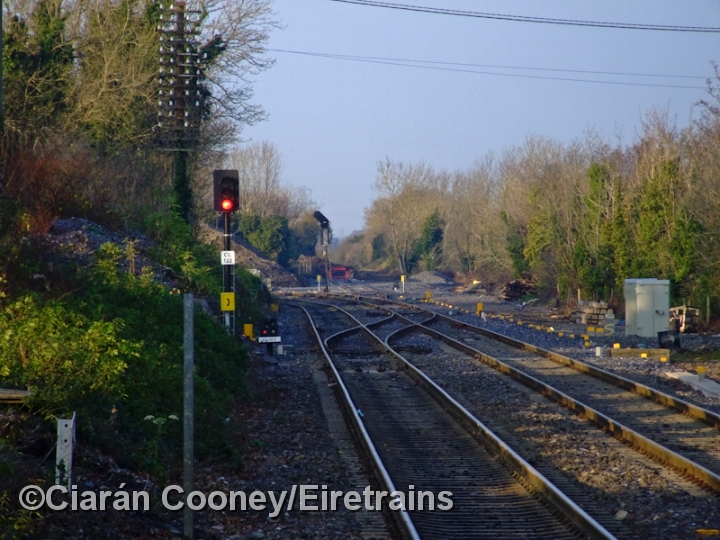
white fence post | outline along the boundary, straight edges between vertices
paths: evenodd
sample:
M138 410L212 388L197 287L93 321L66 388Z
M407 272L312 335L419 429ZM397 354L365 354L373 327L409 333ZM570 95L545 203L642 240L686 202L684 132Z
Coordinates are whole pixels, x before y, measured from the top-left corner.
M56 484L61 484L66 478L68 483L68 490L72 490L72 462L73 448L75 441L75 429L76 413L74 412L71 419L58 419L57 430L56 461Z

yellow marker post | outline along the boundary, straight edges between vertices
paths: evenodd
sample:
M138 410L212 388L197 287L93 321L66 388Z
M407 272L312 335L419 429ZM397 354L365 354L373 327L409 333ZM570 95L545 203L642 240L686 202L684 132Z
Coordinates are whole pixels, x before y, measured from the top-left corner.
M235 311L235 294L232 292L222 292L221 295L221 311L225 312L226 311Z
M575 338L575 334L569 334L569 336L572 340L573 339Z
M483 303L478 301L476 311L476 315L479 316L482 314L483 310Z
M273 312L278 312L279 310L279 304L274 303L270 305L272 313Z
M619 349L621 348L621 344L619 343L614 343L613 346L614 349Z
M558 334L556 334L560 337L563 337L564 335L564 333L562 332L558 332Z
M585 341L584 343L585 347L590 347L591 344L590 341Z
M662 362L667 362L667 357L661 357L660 360Z
M250 323L245 323L243 327L243 332L245 336L252 340L253 338L253 325Z
M589 340L589 335L585 334L584 334L580 336L583 338L581 339L588 340Z
M596 333L599 334L603 334L604 332L604 328L602 327L597 327L596 329Z
M431 301L432 293L429 289L425 294L425 302L429 302L428 303Z
M547 330L547 333L551 333L553 332L553 328L551 327L549 327L545 330Z
M590 333L594 333L595 331L595 327L593 326L588 326L587 328L587 332Z
M641 353L641 358L648 358L648 354L646 353Z

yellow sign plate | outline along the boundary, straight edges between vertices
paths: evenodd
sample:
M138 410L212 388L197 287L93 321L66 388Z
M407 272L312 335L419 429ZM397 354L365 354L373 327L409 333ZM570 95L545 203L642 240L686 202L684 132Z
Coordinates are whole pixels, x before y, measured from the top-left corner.
M235 311L235 296L233 292L225 292L221 294L221 311Z

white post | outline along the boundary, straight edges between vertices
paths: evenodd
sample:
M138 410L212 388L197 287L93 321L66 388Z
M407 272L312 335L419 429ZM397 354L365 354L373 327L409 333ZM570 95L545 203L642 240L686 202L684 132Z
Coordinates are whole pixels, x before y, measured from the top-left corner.
M57 432L56 459L56 484L62 484L66 478L68 485L68 490L72 490L72 462L73 448L75 440L75 421L76 415L74 412L71 419L58 419Z
M183 486L186 496L193 491L194 467L194 302L192 293L185 293L184 298L184 389L183 436L184 440L183 459ZM186 503L183 514L183 535L185 540L193 540L194 528L194 516L192 511Z

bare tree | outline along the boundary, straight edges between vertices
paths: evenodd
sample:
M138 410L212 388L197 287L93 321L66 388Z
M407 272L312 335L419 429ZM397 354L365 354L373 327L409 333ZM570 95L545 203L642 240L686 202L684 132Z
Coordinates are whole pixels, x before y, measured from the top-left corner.
M466 272L474 272L482 270L487 273L509 268L510 264L505 247L506 242L503 223L500 218L499 181L495 159L490 153L482 161L478 160L469 172L458 172L453 175L452 188L444 206L443 216L446 223L445 234L445 259L448 264Z
M310 189L303 187L295 187L285 184L282 179L282 160L279 152L273 144L268 142L256 142L244 147L233 148L229 153L227 160L228 168L239 170L240 184L240 211L254 214L264 217L275 215L280 215L286 218L291 222L298 219L316 206L310 196Z
M264 118L264 113L261 107L250 102L252 98L252 77L273 65L274 60L266 56L266 45L270 30L279 26L271 7L273 0L199 0L197 6L205 16L201 37L207 51L218 47L223 51L206 74L212 86L212 98L216 105L215 114L228 117L241 125L254 123Z
M373 188L383 197L374 203L368 216L370 224L380 229L384 223L388 232L388 242L401 272L407 274L409 258L414 242L419 238L422 224L429 214L437 207L439 191L445 188L448 177L435 175L432 170L423 163L411 165L386 160L378 164L378 171Z

